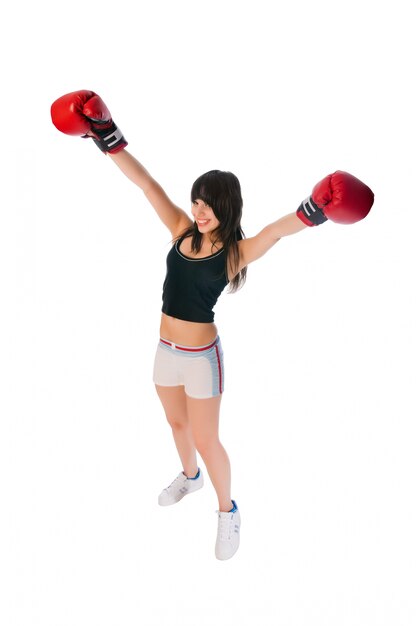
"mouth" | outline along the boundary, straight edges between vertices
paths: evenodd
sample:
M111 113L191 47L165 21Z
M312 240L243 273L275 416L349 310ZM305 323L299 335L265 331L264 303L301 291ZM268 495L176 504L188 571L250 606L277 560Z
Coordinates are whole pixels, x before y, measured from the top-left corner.
M196 220L196 221L199 227L200 226L205 226L210 222L209 218L208 220Z

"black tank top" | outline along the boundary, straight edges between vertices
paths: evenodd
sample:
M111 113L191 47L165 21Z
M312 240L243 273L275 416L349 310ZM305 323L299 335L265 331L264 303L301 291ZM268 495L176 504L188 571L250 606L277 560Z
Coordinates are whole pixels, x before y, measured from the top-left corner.
M188 257L181 253L180 246L184 238L180 238L172 247L167 256L167 272L163 287L163 301L162 312L170 316L187 321L207 323L213 322L214 318L213 308L223 290L228 283L225 264L225 253L223 249L210 256L196 259Z

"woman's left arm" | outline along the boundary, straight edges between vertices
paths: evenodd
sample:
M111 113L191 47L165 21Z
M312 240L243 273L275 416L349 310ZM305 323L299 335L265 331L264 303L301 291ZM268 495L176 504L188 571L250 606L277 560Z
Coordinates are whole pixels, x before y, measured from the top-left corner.
M313 227L324 223L328 219L341 224L352 224L366 217L370 210L374 201L374 195L371 189L364 183L349 173L338 170L318 183L313 189L311 196L302 202L297 211L286 216L267 226L256 236L239 242L240 257L239 270L264 255L281 238L298 232L309 226Z
M308 227L299 218L295 212L281 218L278 220L268 225L255 236L250 238L244 239L239 242L240 258L240 270L244 267L263 256L269 250L282 238L299 232Z

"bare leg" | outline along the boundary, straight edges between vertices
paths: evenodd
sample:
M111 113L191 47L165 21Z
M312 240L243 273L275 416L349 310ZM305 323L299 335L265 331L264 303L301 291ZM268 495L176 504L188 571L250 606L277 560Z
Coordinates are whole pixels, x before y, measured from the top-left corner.
M219 439L219 419L221 396L207 399L196 399L186 396L187 413L190 424L195 445L205 464L211 480L218 497L220 511L229 512L233 507L231 496L231 470L229 458Z
M165 387L156 385L156 390L161 401L168 421L172 429L173 438L181 460L184 473L189 477L194 477L198 470L196 450L192 435L191 427L188 419L187 412L186 397L183 386L173 387Z

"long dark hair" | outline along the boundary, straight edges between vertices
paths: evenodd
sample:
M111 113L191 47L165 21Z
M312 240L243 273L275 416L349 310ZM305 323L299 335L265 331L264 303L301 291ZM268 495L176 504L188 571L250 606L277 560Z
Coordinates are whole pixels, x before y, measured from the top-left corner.
M219 170L211 170L198 178L194 183L191 190L191 201L194 202L199 199L212 208L215 216L219 220L219 225L213 232L214 238L212 244L213 249L217 242L221 243L224 249L226 269L228 265L228 261L231 260L230 267L233 272L238 268L240 258L238 242L245 237L241 224L243 202L239 180L233 173ZM196 222L182 233L181 237L192 236L191 250L197 254L201 249L203 236L199 231ZM246 266L230 281L229 288L230 294L236 291L245 283L247 272Z

